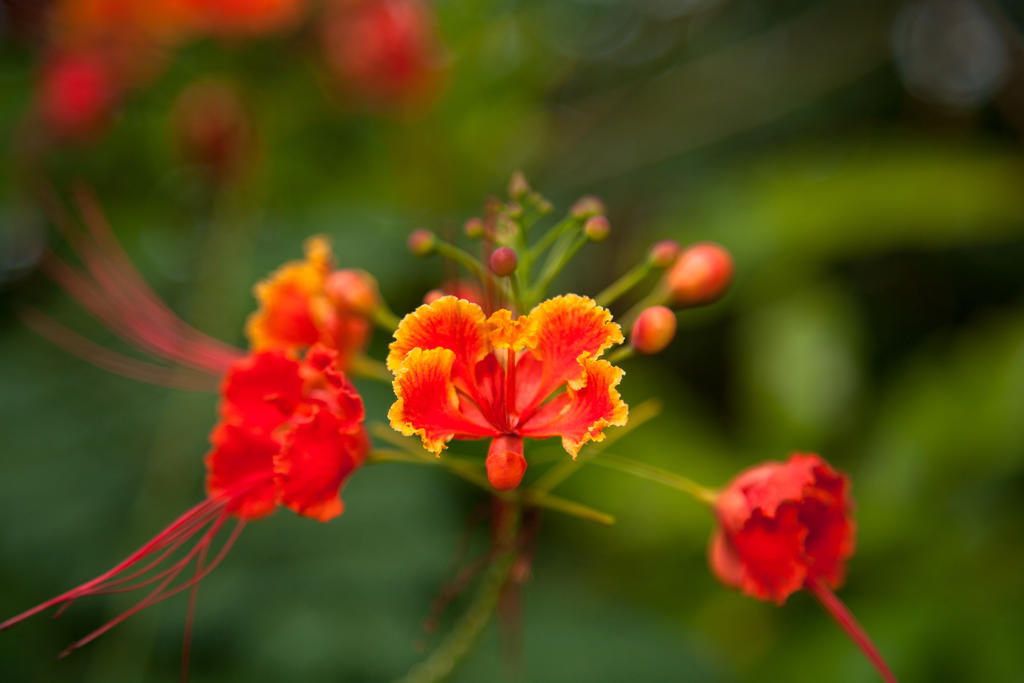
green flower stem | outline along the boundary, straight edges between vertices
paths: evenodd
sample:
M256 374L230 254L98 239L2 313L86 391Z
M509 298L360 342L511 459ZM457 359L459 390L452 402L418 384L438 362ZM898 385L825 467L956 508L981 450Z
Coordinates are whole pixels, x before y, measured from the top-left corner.
M381 301L372 313L372 321L381 329L392 333L396 330L400 322L400 320L397 315L393 313L385 303Z
M607 360L612 363L616 363L630 358L635 355L635 349L631 346L622 346L609 354Z
M523 298L518 273L514 273L508 278L510 285L512 302L519 314L523 314L527 312L525 308L525 301Z
M552 251L536 284L531 290L528 298L531 304L540 300L545 294L549 285L581 248L590 241L586 235L580 235L564 250L556 249Z
M350 373L354 376L382 382L387 384L391 384L393 379L392 375L387 369L384 363L364 355L358 355L352 359L349 369Z
M554 244L556 240L564 234L575 228L579 228L582 224L580 220L571 216L568 216L551 227L528 251L528 260L532 261L541 255Z
M591 444L587 446L585 451L579 454L576 459L562 460L556 465L547 470L544 474L535 481L530 490L538 493L551 491L579 470L585 463L605 449L638 427L660 414L662 406L658 399L649 399L631 409L628 423L624 426L609 432L604 441Z
M439 254L458 263L478 277L485 286L490 282L502 295L507 302L512 298L507 284L492 276L491 272L483 265L481 261L462 249L449 243L437 240L434 247Z
M684 492L700 502L710 505L714 504L718 495L716 491L700 485L690 479L655 466L604 452L601 457L591 460L594 464L655 482L674 489Z
M653 306L666 304L668 300L668 294L664 287L659 285L651 292L635 304L625 315L620 318L619 324L626 330L630 330L638 317L647 308Z
M495 533L494 548L496 554L487 572L481 580L477 592L469 606L440 645L424 660L412 668L405 677L399 679L401 683L433 683L447 678L471 649L490 621L517 555L516 544L520 516L518 506L510 505L499 518L499 524Z
M612 303L635 286L647 276L651 271L653 266L649 259L645 260L628 271L614 282L599 293L594 298L597 304L606 307Z
M367 463L397 462L438 467L446 470L502 500L548 509L582 519L606 525L614 524L615 520L613 516L580 503L550 494L545 491L536 491L529 487L506 492L496 492L481 469L467 460L449 455L439 458L423 451L416 452L404 449L399 450L375 449L368 454Z

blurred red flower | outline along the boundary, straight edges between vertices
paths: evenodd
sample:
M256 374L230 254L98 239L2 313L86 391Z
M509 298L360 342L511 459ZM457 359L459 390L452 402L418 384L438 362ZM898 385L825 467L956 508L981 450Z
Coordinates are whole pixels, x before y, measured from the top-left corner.
M715 505L715 513L720 526L712 538L710 549L710 565L720 580L754 597L782 604L794 592L811 582L821 581L833 588L839 587L844 577L846 562L854 551L856 527L852 515L853 502L847 477L837 472L817 455L794 453L786 463L770 462L755 466L741 473L721 492Z

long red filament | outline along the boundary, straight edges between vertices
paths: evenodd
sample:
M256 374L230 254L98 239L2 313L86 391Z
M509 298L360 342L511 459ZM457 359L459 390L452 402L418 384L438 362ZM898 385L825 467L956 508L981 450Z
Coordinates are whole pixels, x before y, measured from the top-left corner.
M806 587L815 597L823 607L849 636L874 666L886 683L898 683L897 679L888 666L872 641L842 601L822 582L818 579L806 581Z
M506 379L505 385L506 393L505 401L506 405L505 410L505 416L506 428L509 429L514 426L514 420L516 393L516 350L510 346L507 350Z
M46 340L76 356L100 368L131 379L165 387L188 391L207 392L216 390L219 379L209 374L202 374L191 370L170 368L129 357L106 348L72 331L41 312L33 309L23 309L18 312L22 320L27 326Z
M149 287L120 247L92 195L80 188L76 188L75 196L88 233L83 232L51 191L45 192L44 198L52 218L85 265L88 276L51 255L44 264L45 270L88 311L117 334L155 356L217 376L221 375L243 352L207 336L190 327L174 314ZM142 380L146 373L135 372L135 377Z

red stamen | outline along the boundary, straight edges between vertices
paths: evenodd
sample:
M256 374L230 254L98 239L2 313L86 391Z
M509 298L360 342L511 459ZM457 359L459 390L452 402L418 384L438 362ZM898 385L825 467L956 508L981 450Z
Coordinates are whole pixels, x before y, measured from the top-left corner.
M824 608L862 651L879 673L886 683L898 683L896 678L869 637L842 601L819 579L810 579L805 583L806 587L815 597Z
M180 390L208 392L217 390L218 381L215 377L185 369L173 369L132 358L106 348L81 336L40 312L33 309L24 309L18 312L24 323L37 334L62 349L100 368L133 380Z
M507 350L505 398L505 429L510 429L514 422L516 391L516 350L510 346Z

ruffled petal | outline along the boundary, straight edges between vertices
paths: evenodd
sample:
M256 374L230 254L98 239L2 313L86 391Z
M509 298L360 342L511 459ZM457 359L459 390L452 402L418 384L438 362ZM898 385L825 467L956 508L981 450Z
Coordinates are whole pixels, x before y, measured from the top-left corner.
M389 411L388 416L392 427L407 436L419 434L426 450L439 454L452 438L482 438L499 434L493 426L478 418L472 419L460 408L460 399L452 377L456 354L449 348L414 348L405 355L397 370L393 386L397 399Z
M329 242L323 237L313 237L305 245L306 260L286 263L265 280L257 284L254 292L260 308L248 318L246 332L252 350L276 349L291 350L312 345L321 339L321 329L317 322L325 313L316 309L323 304L323 289L325 280L330 270L332 258Z
M607 426L623 426L628 420L628 407L622 400L616 387L624 374L623 370L604 360L595 360L584 354L579 361L583 374L579 388L570 385L564 393L547 402L515 430L520 435L533 438L544 438L561 435L563 446L568 453L575 457L582 445L588 441L600 441L604 439L603 429Z
M207 471L206 490L209 498L223 498L227 501L227 509L242 519L251 520L270 514L276 506L276 492L274 482L274 456L280 449L280 444L268 434L256 433L231 424L221 423L215 429L210 437L213 448L204 459Z
M852 516L852 501L849 494L849 480L819 459L819 464L814 467L815 483L807 491L799 512L800 521L808 528L808 535L805 541L805 551L810 567L810 573L825 580L833 588L838 588L845 577L845 564L855 551L856 525Z
M798 457L787 463L769 462L752 467L739 474L728 487L728 495L723 494L717 507L719 519L728 531L739 529L754 510L760 510L770 517L774 516L779 505L787 501L798 501L803 498L805 489L814 482L814 467L816 462L823 462L815 456L815 462Z
M269 433L281 425L291 414L302 398L303 381L300 375L300 364L279 351L265 351L246 356L232 365L223 382L221 412L224 419L259 433Z
M720 529L716 529L713 534L709 546L709 563L713 574L724 584L733 588L742 588L744 572L742 563L728 538Z
M273 461L273 469L280 503L298 514L321 521L327 521L341 514L343 507L339 492L346 480L364 461L369 448L369 442L365 432L361 427L354 428L328 410L315 405L308 417L298 421L283 435L284 445Z
M473 385L473 367L489 352L488 331L484 314L478 305L450 296L445 296L429 304L423 305L404 317L395 333L395 340L391 343L387 363L388 370L397 375L405 359L414 349L448 349L454 353L453 374L464 390L470 390Z
M523 363L523 375L519 379L520 390L531 396L523 408L529 410L539 404L563 383L578 386L584 381L584 372L579 360L582 353L596 359L608 348L623 341L621 329L612 319L610 312L586 297L570 294L550 299L536 306L529 314L528 330L531 334L531 352L537 363Z
M742 590L749 595L781 604L794 592L802 587L808 574L803 552L807 529L798 517L798 505L788 502L780 506L774 519L767 517L758 509L739 532L730 535L732 544L743 567Z

